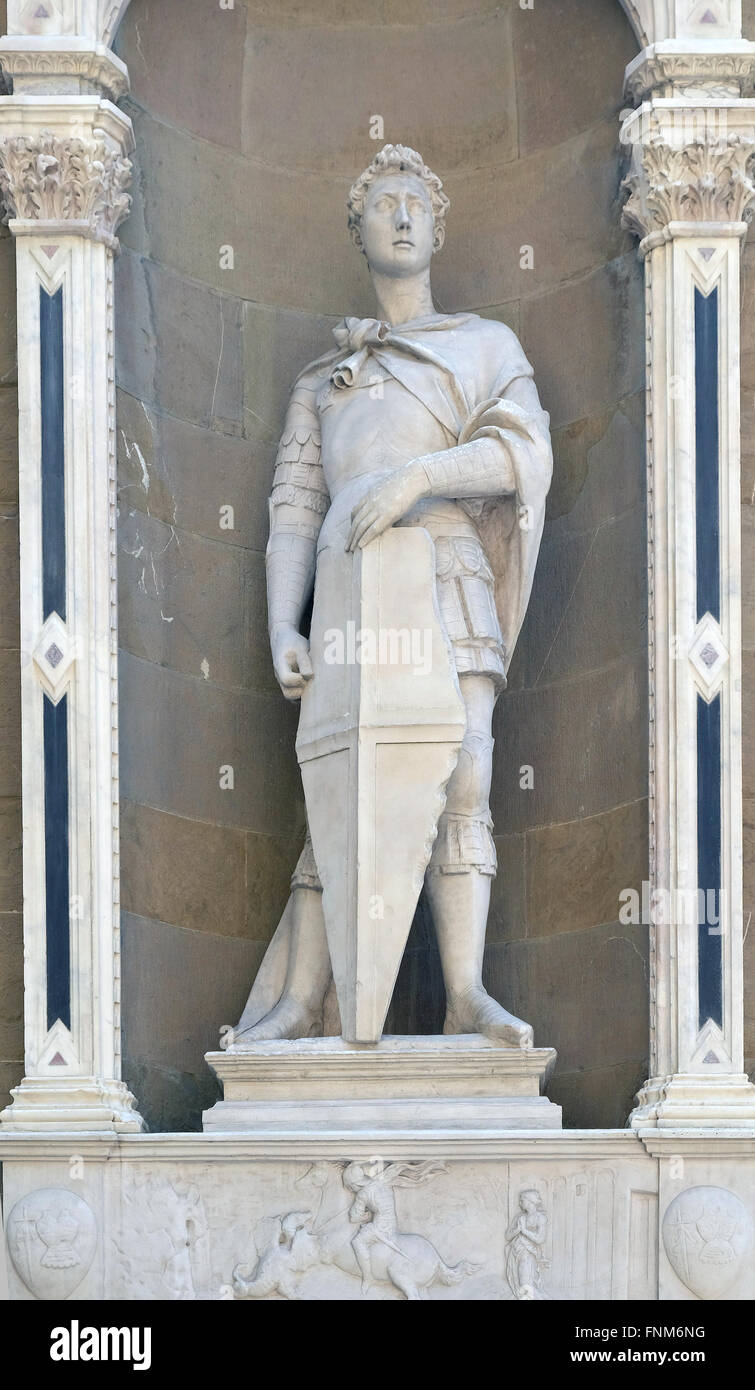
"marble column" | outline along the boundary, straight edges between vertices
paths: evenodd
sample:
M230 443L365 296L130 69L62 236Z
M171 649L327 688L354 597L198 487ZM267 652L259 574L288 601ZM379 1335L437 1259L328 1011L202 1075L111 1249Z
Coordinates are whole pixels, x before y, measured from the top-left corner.
M722 1129L755 1126L755 1090L743 1072L740 487L740 250L754 196L755 101L744 96L755 70L755 46L728 32L709 41L675 30L667 41L656 27L656 39L627 70L628 93L640 105L623 115L622 139L632 155L624 222L638 234L646 272L647 332L647 423L650 671L651 939L651 1073L630 1119L634 1129ZM708 12L736 28L735 6L717 5ZM703 9L693 15L698 32L703 28Z
M0 189L16 249L18 313L22 751L25 984L25 1077L1 1118L5 1130L139 1130L143 1124L121 1078L120 1034L115 392L113 318L113 265L118 224L129 210L131 123L110 99L127 90L127 71L106 45L124 5L92 0L79 4L48 1L41 5L9 4L9 34L0 43L0 60L14 92L0 99Z

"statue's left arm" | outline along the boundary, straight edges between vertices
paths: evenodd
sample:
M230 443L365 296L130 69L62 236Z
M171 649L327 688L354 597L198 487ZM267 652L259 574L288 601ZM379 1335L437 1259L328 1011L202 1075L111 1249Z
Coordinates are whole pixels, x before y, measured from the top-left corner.
M485 499L517 494L524 503L522 480L534 469L550 473L551 457L548 415L543 411L532 376L523 374L507 384L503 391L482 402L472 411L461 432L457 446L414 459L388 476L355 508L349 547L364 546L405 515L423 497L437 497L460 500Z

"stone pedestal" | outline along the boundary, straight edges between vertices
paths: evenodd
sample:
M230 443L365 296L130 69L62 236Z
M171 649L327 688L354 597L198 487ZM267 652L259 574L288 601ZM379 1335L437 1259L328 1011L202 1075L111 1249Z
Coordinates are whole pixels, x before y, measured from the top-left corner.
M224 1085L224 1099L203 1114L205 1132L248 1132L311 1141L314 1135L375 1140L443 1134L473 1136L519 1130L561 1130L561 1109L541 1094L557 1057L553 1049L520 1050L497 1047L478 1034L455 1037L387 1037L374 1046L354 1045L337 1038L257 1043L207 1055L206 1060Z

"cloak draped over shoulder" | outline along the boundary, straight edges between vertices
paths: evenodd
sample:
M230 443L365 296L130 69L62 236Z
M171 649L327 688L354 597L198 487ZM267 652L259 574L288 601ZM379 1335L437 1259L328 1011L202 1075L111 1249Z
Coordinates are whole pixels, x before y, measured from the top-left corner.
M502 469L501 495L459 502L475 522L495 578L496 603L508 668L528 605L544 524L546 499L552 475L552 454L547 411L525 409L506 394L517 380L533 378L533 371L514 333L505 326L472 313L422 318L395 328L376 319L345 318L334 330L337 347L307 367L298 379L293 396L303 387L313 405L326 390L344 391L367 383L376 363L421 402L446 431L449 449L486 437L500 441L510 467ZM509 490L512 473L516 491Z

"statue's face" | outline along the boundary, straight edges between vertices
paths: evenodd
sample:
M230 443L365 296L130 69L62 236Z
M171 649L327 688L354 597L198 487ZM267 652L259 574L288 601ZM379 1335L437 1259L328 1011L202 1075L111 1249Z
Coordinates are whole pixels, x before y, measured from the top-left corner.
M412 174L398 172L384 175L372 184L366 197L360 232L370 269L382 275L399 278L412 276L428 267L434 250L434 219L429 192L423 181Z

